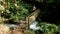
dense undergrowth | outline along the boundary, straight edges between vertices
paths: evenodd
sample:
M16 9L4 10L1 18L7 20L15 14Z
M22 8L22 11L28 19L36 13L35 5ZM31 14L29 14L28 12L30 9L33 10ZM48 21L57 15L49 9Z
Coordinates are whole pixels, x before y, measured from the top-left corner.
M24 4L25 3L21 0L15 2L17 3L12 2L12 0L7 1L8 3L8 8L3 7L1 8L5 8L5 9L1 15L3 17L6 19L9 19L13 22L20 22L18 21L23 20L31 13L29 11L31 7L30 6L30 5L26 3ZM1 1L3 3L6 1Z

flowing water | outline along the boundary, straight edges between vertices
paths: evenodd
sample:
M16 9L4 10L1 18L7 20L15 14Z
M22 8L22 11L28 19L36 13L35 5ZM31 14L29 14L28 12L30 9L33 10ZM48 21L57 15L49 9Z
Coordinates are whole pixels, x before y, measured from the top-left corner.
M33 21L29 28L34 30L38 30L40 27L35 25L39 24L38 23L38 21Z
M38 23L38 21L34 21L30 24L29 28L34 30L38 30L40 27L35 25L39 24ZM4 24L7 25L10 29L14 29L18 27L20 25L14 24Z

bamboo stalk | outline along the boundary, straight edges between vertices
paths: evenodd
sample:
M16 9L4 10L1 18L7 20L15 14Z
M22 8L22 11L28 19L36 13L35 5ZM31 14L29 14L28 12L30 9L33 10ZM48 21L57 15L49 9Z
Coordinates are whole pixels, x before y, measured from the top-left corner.
M0 21L1 19L1 10L0 12ZM1 24L1 20L0 22Z
M6 4L6 8L8 9L9 5L8 1L9 3L9 0L5 0Z

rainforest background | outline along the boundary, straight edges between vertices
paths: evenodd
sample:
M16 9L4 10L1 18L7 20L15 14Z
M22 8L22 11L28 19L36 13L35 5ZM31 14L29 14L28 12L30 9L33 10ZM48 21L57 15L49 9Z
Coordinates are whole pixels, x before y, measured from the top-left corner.
M29 29L29 33L32 34L60 34L60 11L59 13L60 9L60 0L0 0L0 23L4 24L8 23L6 24L20 24L21 20L23 20L24 21L26 17L30 15L33 11L34 10L32 10L35 5L36 9L39 9L40 11L37 18L36 17L36 21L38 21L38 23L36 25L37 28L39 25L39 29L38 30L34 30L30 28ZM33 23L34 23L34 22L33 21Z

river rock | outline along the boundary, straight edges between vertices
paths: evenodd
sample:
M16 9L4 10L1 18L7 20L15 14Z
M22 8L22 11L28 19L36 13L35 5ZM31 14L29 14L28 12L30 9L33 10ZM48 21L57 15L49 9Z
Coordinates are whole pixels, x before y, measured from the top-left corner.
M0 34L9 34L9 27L3 24L0 24Z

